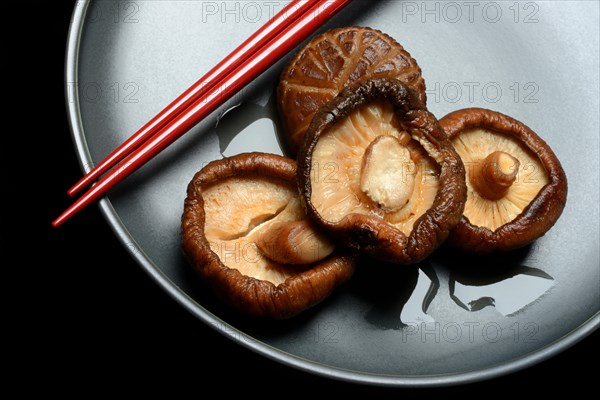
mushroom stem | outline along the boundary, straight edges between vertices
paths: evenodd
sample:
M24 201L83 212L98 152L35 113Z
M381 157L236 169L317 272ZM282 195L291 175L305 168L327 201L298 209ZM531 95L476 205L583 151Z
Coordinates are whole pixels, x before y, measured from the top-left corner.
M281 222L265 227L264 231L260 233L256 245L264 256L276 262L287 264L305 265L314 263L323 259L330 255L333 251L335 247L330 241L307 220L299 220L301 221Z
M410 150L398 139L392 136L383 135L376 138L367 148L363 157L361 170L360 189L373 201L385 210L393 211L398 210L406 205L414 192L416 167L410 156Z
M479 162L474 167L470 176L471 183L476 191L483 197L490 200L498 200L505 196L509 188L516 180L520 164L519 160L507 153L502 151L495 151Z

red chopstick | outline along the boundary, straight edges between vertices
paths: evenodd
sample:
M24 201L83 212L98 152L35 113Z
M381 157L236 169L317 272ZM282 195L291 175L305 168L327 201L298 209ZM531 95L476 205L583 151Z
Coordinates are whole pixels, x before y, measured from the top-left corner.
M156 155L174 141L185 133L199 121L217 108L234 94L249 83L316 30L344 7L352 0L320 0L318 3L282 31L265 46L260 49L250 58L221 80L203 96L195 101L193 105L182 112L173 120L168 123L154 136L122 160L119 165L104 176L89 190L51 224L56 228L68 219L102 196L109 190Z
M226 76L258 50L279 34L285 28L317 4L319 0L294 0L279 12L217 65L208 72L157 115L148 122L109 155L99 164L89 172L67 192L72 196L90 184L114 166L126 156L155 134L170 121L175 118L183 111L193 105L193 103L208 92L218 81L220 77Z

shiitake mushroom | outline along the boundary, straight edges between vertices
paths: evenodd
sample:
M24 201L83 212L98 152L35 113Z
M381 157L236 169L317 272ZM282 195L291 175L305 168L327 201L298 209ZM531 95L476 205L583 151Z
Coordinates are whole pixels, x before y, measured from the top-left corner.
M211 287L222 300L241 311L252 315L276 318L290 317L322 301L339 285L349 279L354 270L355 257L337 252L329 239L308 220L302 208L296 185L296 164L294 160L270 154L258 153L246 153L209 163L197 173L189 184L182 219L182 245L184 253L201 278Z
M503 114L483 109L458 110L438 121L426 108L425 84L416 61L395 40L380 31L363 27L348 27L328 31L309 42L285 65L277 91L278 106L292 153L298 152L298 168L293 160L269 154L249 153L212 162L196 174L189 185L182 222L182 247L191 264L221 299L247 314L277 318L290 317L322 301L353 274L357 252L388 262L406 264L423 260L448 238L453 246L476 253L516 249L542 236L559 219L567 199L566 175L551 148L527 126ZM321 229L353 252L341 253Z
M463 217L457 227L452 231L448 241L453 246L473 253L489 253L495 250L511 250L524 246L545 234L556 223L564 208L567 197L567 179L561 164L549 145L527 126L521 122L501 113L481 108L469 108L455 111L443 117L440 122L465 164L467 176L468 194Z
M403 264L418 262L433 252L446 238L450 230L460 221L466 198L465 171L461 160L433 115L426 109L417 92L395 79L375 79L354 83L319 109L310 126L304 143L298 155L298 180L300 192L308 214L321 227L348 247L384 261Z
M286 65L281 75L277 91L278 106L291 151L295 155L301 145L306 131L314 115L323 104L337 96L344 88L360 80L379 78L397 78L415 90L417 96L424 105L426 101L425 84L418 64L396 40L376 29L352 26L330 30L314 38L297 52Z

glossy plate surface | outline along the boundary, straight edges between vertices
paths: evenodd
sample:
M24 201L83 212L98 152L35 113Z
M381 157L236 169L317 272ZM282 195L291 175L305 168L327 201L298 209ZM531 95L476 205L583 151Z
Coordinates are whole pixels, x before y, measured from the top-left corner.
M278 361L327 376L360 382L403 386L436 385L479 380L523 368L567 348L599 325L599 161L598 2L451 2L355 1L322 29L360 24L380 29L398 40L419 61L428 89L428 108L439 117L463 107L484 107L505 113L526 123L549 143L563 164L569 180L569 198L564 212L554 229L533 245L511 254L474 259L444 249L416 267L393 267L366 260L352 281L319 306L289 321L258 322L235 315L201 290L199 283L180 253L179 225L187 183L207 161L251 150L284 154L279 144L274 89L285 59L281 61L158 157L118 186L100 205L111 227L146 271L187 309L231 339ZM66 62L67 102L77 151L83 168L88 170L277 12L287 2L137 1L101 1L79 1L74 13Z

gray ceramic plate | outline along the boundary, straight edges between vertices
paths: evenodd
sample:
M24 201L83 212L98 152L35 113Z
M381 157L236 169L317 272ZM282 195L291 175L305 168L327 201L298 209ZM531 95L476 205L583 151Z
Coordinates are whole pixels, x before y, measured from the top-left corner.
M569 177L569 199L562 218L547 235L526 249L499 257L472 259L443 249L418 267L393 267L366 262L351 282L319 306L290 321L264 324L238 317L199 289L199 283L180 254L179 225L186 185L196 171L211 160L245 151L283 152L278 145L274 90L284 59L206 120L109 194L100 204L109 224L144 269L189 311L238 343L278 361L322 375L361 382L396 385L435 385L479 380L523 368L565 349L600 325L598 194L599 102L599 2L464 2L355 1L324 28L366 24L394 36L419 62L428 87L429 109L440 117L453 110L471 106L491 108L521 119L540 134L558 154ZM83 168L88 170L281 8L287 2L133 1L80 1L75 10L67 56L67 99L75 143Z

